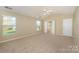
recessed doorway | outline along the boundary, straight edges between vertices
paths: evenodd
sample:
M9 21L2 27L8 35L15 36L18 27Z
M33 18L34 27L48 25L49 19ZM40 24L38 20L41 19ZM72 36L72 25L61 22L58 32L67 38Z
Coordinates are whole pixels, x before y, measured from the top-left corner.
M50 20L52 21L45 21L44 24L44 32L46 33L50 33L55 34L55 20Z

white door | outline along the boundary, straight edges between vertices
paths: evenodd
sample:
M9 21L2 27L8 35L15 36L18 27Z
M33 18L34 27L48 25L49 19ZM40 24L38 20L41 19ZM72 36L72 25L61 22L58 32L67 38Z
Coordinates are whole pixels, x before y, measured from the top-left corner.
M64 19L63 22L63 35L68 36L72 36L72 19L70 18L68 19Z

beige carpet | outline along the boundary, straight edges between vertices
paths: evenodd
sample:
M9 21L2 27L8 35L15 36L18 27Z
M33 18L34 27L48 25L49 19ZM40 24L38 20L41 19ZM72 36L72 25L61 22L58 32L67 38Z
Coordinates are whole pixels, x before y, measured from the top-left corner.
M24 52L37 53L53 53L51 52L56 53L54 52L58 53L56 52L60 53L61 51L61 53L65 52L69 53L70 52L78 52L78 51L75 46L74 41L72 38L63 36L57 36L50 34L40 34L36 35L33 36L29 37L28 37L21 39L16 40L4 43L1 43L0 46L0 52L4 52L7 53L5 52L10 53L16 53L14 52L19 53L24 53L22 52L26 53Z

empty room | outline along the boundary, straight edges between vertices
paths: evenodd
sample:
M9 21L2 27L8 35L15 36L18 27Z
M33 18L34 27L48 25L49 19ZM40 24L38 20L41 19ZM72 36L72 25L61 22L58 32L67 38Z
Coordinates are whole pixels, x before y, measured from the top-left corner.
M79 51L79 32L78 34L79 30L79 7L77 6L0 6L0 53L78 53Z

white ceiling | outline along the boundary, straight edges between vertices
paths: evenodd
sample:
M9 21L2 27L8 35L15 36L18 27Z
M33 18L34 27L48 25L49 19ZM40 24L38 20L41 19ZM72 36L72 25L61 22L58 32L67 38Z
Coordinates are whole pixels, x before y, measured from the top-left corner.
M2 6L1 5L0 9L2 9L14 12L19 13L24 15L33 16L39 16L43 14L43 11L44 9L48 10L52 10L52 14L60 14L66 15L70 14L68 15L73 15L74 12L76 7L74 6L8 6L14 9L10 10L9 10L5 8Z

